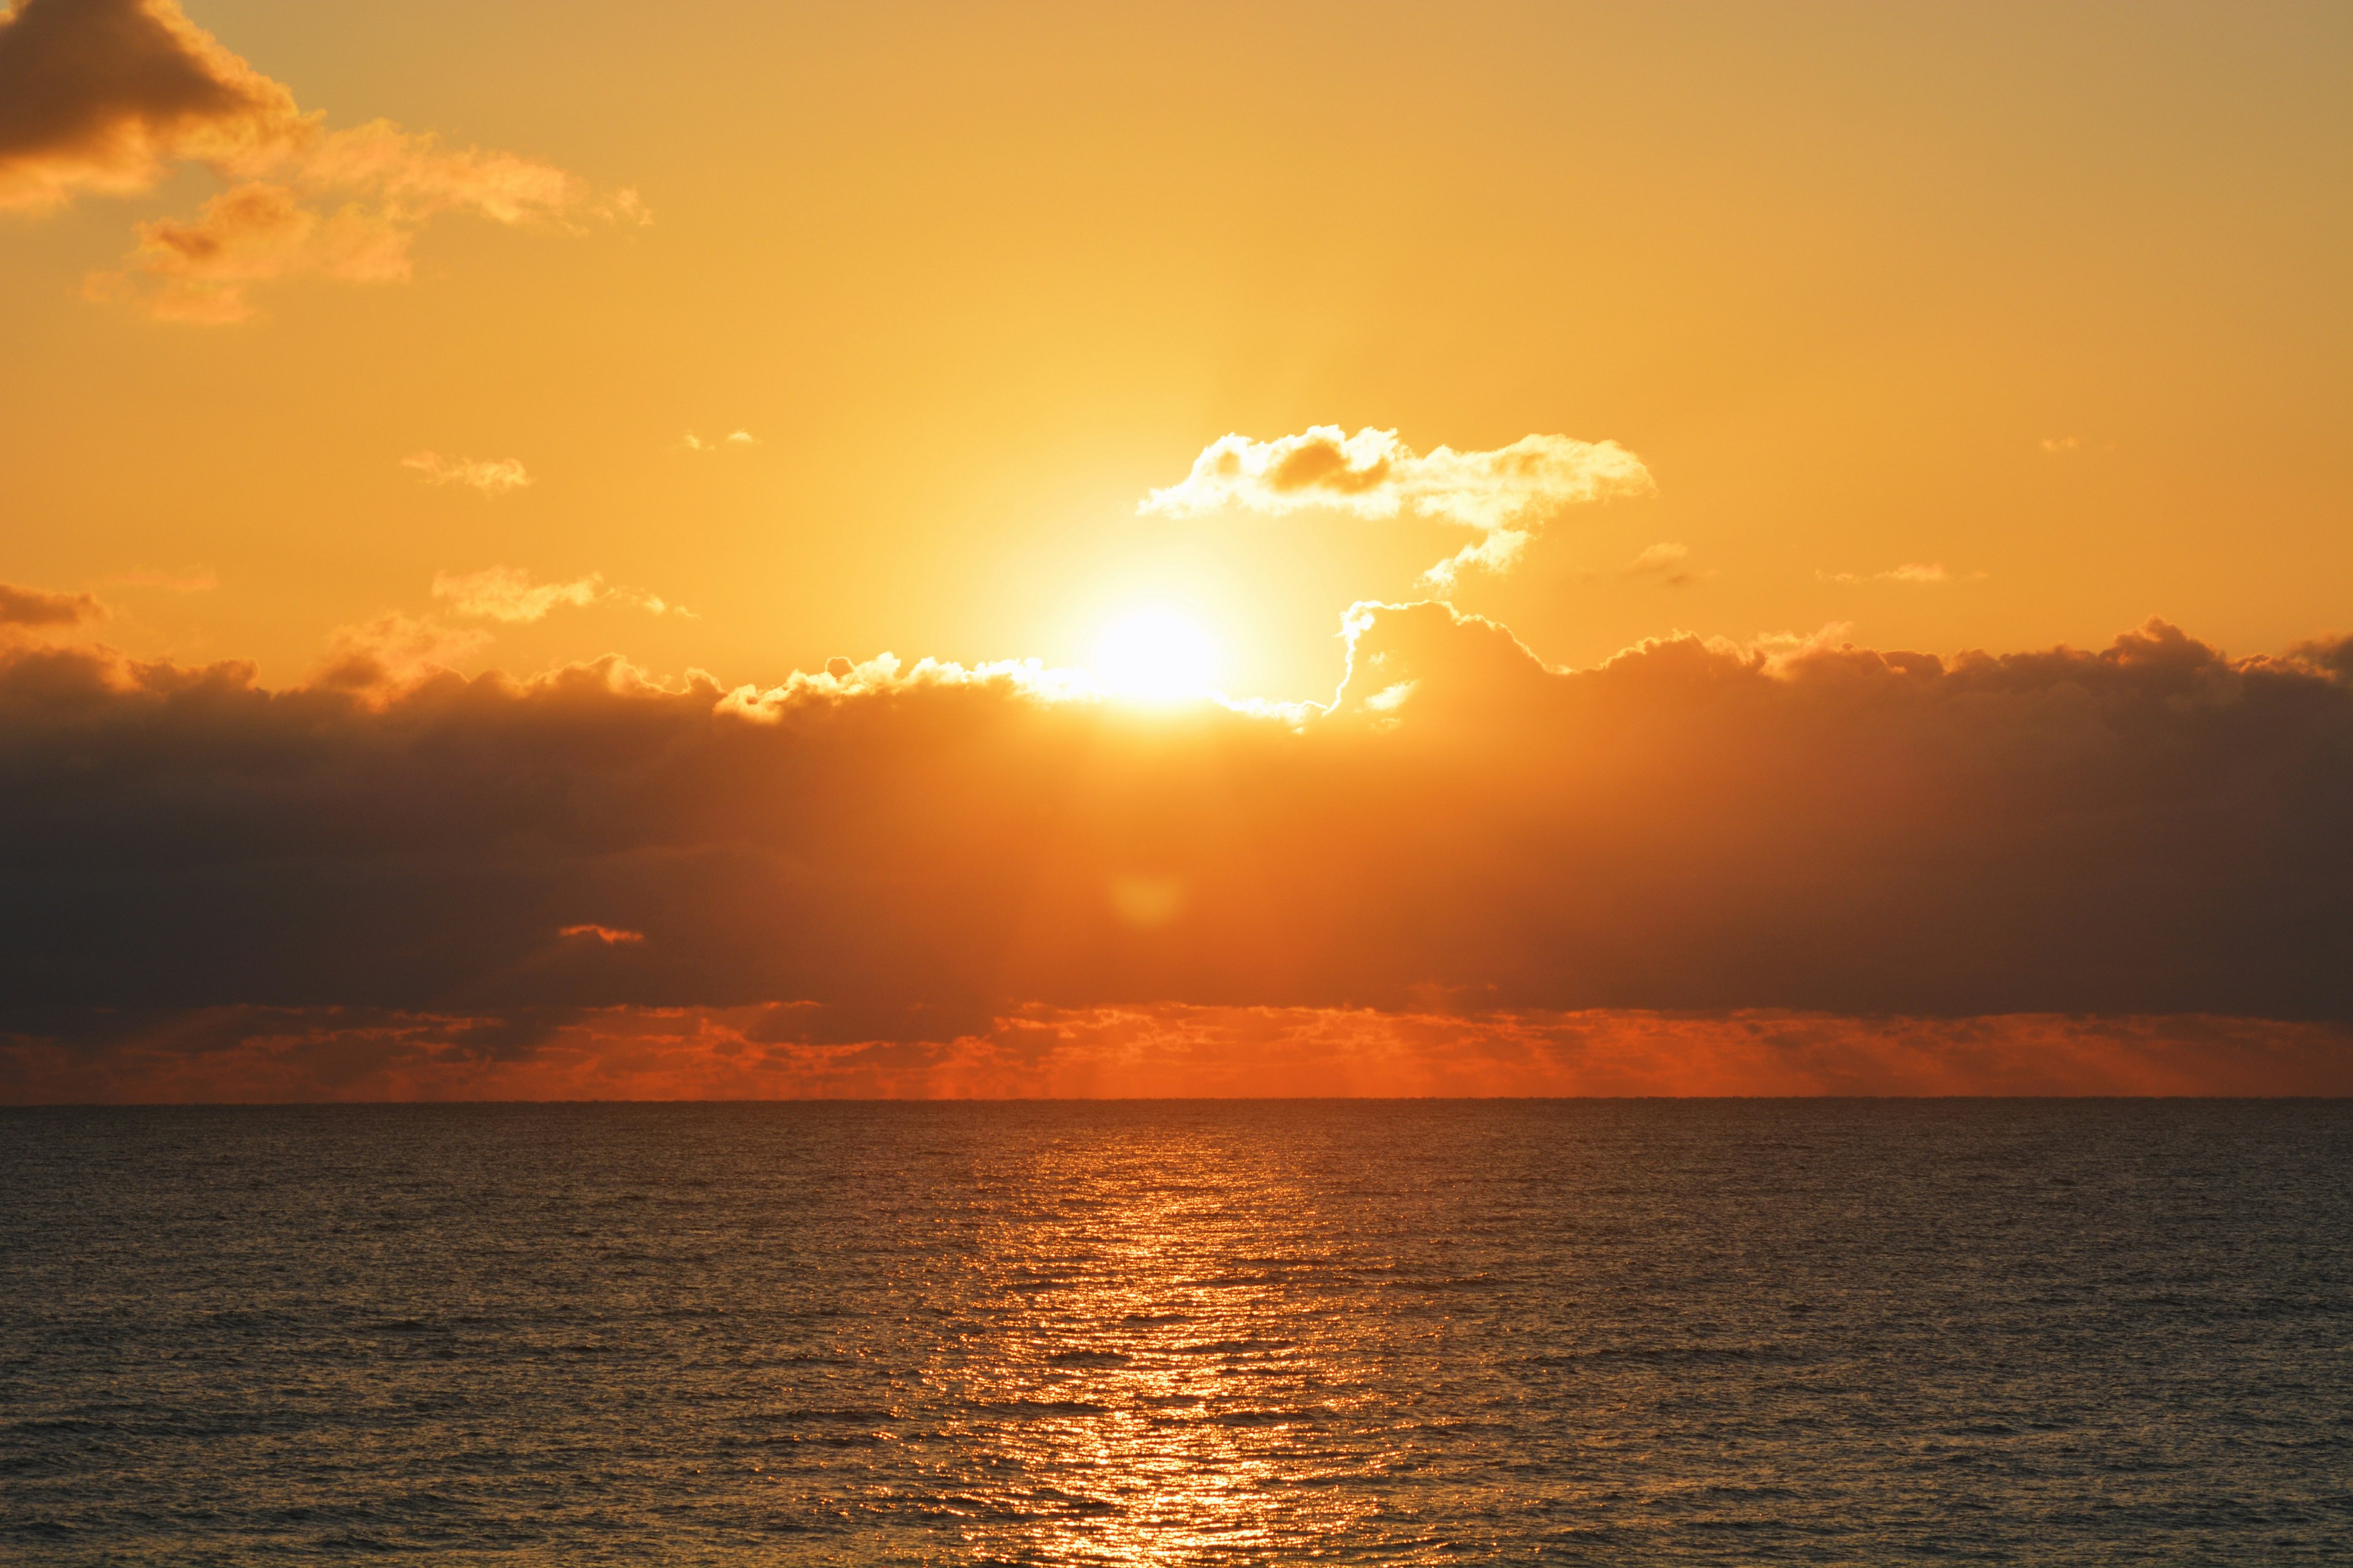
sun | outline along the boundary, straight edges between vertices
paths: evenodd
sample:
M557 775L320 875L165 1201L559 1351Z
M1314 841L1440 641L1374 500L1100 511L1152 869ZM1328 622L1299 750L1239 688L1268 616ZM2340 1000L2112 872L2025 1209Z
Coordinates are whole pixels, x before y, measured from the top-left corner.
M1198 624L1178 612L1155 608L1131 611L1108 623L1097 639L1090 664L1106 691L1127 700L1153 702L1172 702L1209 695L1218 674L1218 654L1215 643Z

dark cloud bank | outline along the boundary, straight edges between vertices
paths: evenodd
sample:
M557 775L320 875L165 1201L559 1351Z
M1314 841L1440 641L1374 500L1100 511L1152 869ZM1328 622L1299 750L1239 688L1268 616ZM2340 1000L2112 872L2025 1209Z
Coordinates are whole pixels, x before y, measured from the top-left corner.
M754 1030L807 1042L952 1038L1018 1010L1152 1004L1475 1016L1567 1009L1788 1010L1835 1016L2198 1015L2344 1025L2353 1008L2353 644L2236 661L2157 622L2101 651L1937 658L1827 647L1742 649L1685 638L1650 643L1586 672L1548 670L1499 626L1426 605L1366 610L1339 705L1329 714L1158 713L1032 695L1018 679L934 671L817 679L750 703L707 683L664 690L610 663L527 681L446 677L398 690L367 686L364 668L301 690L262 691L243 667L131 666L92 651L22 647L0 658L1 1026L20 1037L100 1040L189 1010L343 1009L352 1016L448 1016L452 1049L521 1050L585 1008L736 1008L790 1001Z

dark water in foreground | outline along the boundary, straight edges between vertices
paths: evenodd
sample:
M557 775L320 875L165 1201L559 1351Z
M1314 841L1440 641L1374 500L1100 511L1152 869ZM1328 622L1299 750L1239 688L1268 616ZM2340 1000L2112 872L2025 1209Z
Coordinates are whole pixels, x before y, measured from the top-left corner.
M343 1562L387 1553L553 1563L1892 1562L1895 1561L2353 1563L2353 1104L2162 1102L1294 1103L1144 1105L518 1107L0 1112L0 1559L34 1563Z

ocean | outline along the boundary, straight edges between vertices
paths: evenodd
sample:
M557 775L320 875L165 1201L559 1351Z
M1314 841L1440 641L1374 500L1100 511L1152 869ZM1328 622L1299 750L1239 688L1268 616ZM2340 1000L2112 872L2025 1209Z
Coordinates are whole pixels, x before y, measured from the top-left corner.
M1801 1100L583 1105L0 1110L0 1561L30 1563L301 1563L387 1559L525 1563L2353 1563L2353 1103L2299 1101Z

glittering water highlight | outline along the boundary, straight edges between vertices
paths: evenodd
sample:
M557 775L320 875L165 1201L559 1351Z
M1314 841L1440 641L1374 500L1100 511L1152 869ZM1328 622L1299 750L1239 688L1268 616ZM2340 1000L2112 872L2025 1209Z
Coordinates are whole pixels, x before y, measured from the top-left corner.
M0 1557L39 1563L334 1563L378 1553L520 1563L2002 1562L2346 1562L2353 1547L2353 1107L2333 1102L1269 1102L1134 1104L477 1107L13 1111L0 1125Z

